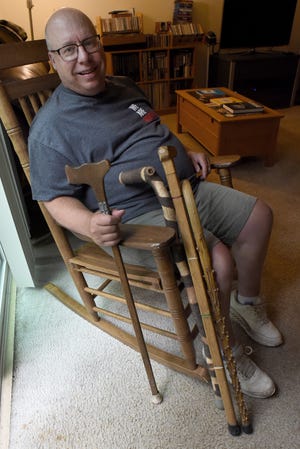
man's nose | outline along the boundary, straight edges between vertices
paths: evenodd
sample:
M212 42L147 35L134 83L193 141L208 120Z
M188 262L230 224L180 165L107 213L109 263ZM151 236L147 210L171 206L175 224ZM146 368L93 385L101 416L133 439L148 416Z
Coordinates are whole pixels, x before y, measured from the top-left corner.
M85 49L83 45L79 45L81 46L78 46L78 56L77 60L80 62L82 61L86 61L88 59L89 55L87 51Z

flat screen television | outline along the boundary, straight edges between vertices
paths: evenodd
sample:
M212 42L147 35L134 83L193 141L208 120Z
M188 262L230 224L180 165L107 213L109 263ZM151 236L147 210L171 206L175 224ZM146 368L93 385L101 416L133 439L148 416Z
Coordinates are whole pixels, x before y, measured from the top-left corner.
M220 49L237 49L242 48L255 49L259 47L271 47L289 45L290 37L297 0L224 0L220 44Z

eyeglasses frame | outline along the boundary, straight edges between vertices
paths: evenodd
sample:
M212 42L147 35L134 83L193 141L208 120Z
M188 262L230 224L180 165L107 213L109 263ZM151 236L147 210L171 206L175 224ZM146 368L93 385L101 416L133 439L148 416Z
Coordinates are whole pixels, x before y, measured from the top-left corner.
M100 35L99 34L95 34L85 39L78 44L76 43L71 43L63 46L58 49L53 50L49 50L49 52L57 53L62 59L65 62L70 62L75 61L78 57L78 48L82 46L87 53L90 54L96 53L101 47ZM61 50L65 48L73 45L77 47L77 53L76 58L72 59L73 60L66 61L60 53ZM94 37L96 37L98 38L99 46L97 50L91 52L87 51L84 45L84 42Z

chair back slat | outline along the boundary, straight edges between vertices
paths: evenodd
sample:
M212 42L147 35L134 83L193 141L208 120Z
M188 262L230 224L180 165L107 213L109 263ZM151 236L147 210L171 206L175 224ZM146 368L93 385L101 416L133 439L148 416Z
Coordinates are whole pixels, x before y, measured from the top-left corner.
M39 92L46 92L52 91L57 87L60 82L59 78L57 73L50 73L35 78L31 78L24 80L15 80L11 82L7 83L4 82L8 97L13 101L21 97ZM1 56L1 44L0 46L0 58Z
M42 62L48 62L49 59L45 39L39 40L1 44L0 53L0 70L15 67Z

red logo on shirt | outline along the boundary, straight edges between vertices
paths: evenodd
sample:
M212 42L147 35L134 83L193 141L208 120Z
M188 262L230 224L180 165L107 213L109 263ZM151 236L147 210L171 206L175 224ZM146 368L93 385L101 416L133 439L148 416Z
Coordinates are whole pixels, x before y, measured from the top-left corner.
M152 121L153 121L158 118L158 116L154 111L150 111L143 117L143 121L144 121L148 123Z

